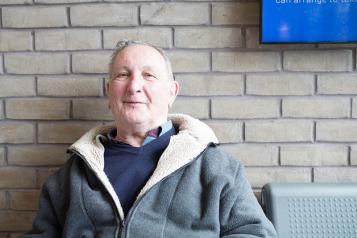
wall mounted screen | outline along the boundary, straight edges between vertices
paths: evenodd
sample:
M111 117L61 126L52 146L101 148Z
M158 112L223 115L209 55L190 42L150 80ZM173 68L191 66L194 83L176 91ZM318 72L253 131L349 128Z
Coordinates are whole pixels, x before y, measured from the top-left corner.
M261 13L261 43L306 43L329 42L357 42L357 0L262 0Z

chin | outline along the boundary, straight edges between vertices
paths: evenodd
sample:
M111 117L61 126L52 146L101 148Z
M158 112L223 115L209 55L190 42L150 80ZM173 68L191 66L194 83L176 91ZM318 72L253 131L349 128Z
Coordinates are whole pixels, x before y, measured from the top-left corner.
M138 113L140 112L132 113L132 112L123 116L128 123L136 124L140 124L148 121L149 120L147 116L145 114L147 113Z

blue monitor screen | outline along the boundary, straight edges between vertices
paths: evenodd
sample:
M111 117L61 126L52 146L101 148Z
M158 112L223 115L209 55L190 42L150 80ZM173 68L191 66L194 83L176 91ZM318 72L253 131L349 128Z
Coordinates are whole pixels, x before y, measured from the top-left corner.
M357 42L357 0L262 0L261 21L261 39L262 43L303 43L326 42Z

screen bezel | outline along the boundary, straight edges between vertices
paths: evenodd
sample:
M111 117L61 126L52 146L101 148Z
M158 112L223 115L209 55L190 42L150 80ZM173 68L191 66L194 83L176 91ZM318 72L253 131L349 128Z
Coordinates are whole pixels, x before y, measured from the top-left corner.
M260 3L260 15L259 24L260 22L259 29L259 44L264 45L275 45L280 44L284 45L295 44L337 44L335 45L342 44L357 44L357 40L355 41L268 41L263 41L263 4L265 0L261 0Z

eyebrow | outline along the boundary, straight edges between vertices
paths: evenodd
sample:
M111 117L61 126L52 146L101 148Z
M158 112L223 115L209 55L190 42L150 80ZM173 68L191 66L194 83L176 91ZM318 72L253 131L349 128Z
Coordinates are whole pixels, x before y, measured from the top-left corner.
M156 72L158 71L157 67L153 66L145 66L141 69L144 71L152 71ZM125 66L120 66L116 68L113 72L117 72L121 70L131 71L129 67L128 69L128 67L124 65Z
M151 66L145 66L144 65L143 70L154 71L155 71L155 72L159 70L154 66L155 67Z
M129 68L125 66L119 66L121 67L117 67L116 70L117 71L123 70L124 69L128 71L129 71Z

